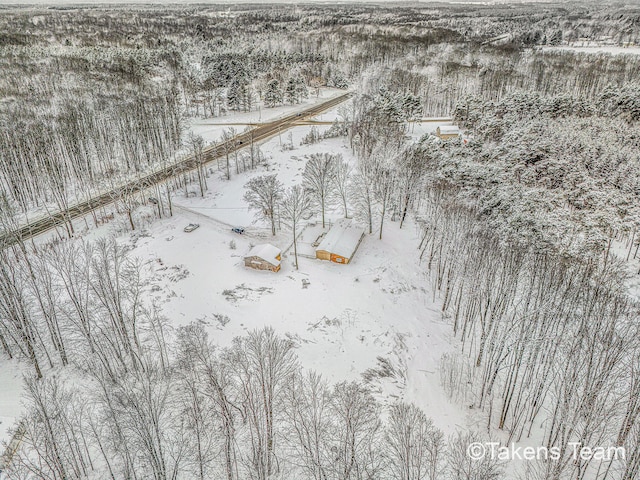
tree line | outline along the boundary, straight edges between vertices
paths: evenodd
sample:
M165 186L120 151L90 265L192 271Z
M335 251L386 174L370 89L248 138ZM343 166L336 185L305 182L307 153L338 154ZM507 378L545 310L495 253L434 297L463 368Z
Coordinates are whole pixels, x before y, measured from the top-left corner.
M433 144L422 158L427 169L425 186L415 213L421 226L420 259L431 274L434 292L442 301L443 316L451 322L459 352L442 358L441 380L450 396L483 413L488 434L503 430L507 443L542 434L544 446L560 448L561 459L527 464L526 479L637 478L640 466L640 418L638 382L638 303L629 293L629 258L637 221L635 192L637 165L632 101L626 101L636 89L630 86L619 91L608 90L595 102L573 97L515 93L497 102L461 101L456 114L475 134L468 144L457 141ZM586 445L613 445L626 447L626 460L618 463L595 458L572 460L570 441ZM625 239L630 250L614 254L612 244Z
M112 240L94 242L68 241L39 247L23 244L4 252L0 268L1 323L0 340L4 355L29 360L33 372L25 375L25 414L21 421L21 446L2 475L9 479L46 479L123 478L136 479L277 478L352 479L458 479L464 470L501 472L498 463L471 464L463 462L468 438L460 433L447 438L418 407L403 402L382 405L361 381L330 383L314 372L302 370L295 353L295 344L267 328L236 338L228 348L215 345L208 337L205 325L197 322L176 328L155 308L149 294L149 269Z
M128 180L174 160L182 142L182 121L181 110L174 94L159 92L155 95L104 109L89 102L65 102L53 122L44 119L18 125L13 129L3 130L0 139L0 190L7 205L12 205L17 213L26 214L35 211L64 211L75 201L87 199L104 189L117 187Z
M217 116L225 112L255 110L261 101L266 107L300 103L309 92L325 85L341 88L357 84L364 75L371 91L384 87L415 102L415 111L428 116L448 115L465 95L477 95L484 101L495 101L522 89L591 99L606 100L610 114L636 115L634 84L638 57L538 51L519 46L510 49L481 43L488 37L501 34L505 18L522 26L521 17L513 18L513 11L493 10L486 32L478 26L477 16L451 9L433 17L410 9L399 9L388 18L370 14L367 25L356 26L362 15L371 13L368 6L318 10L308 6L309 11L274 12L253 8L227 16L198 7L189 13L148 9L114 12L81 10L72 19L66 10L46 10L33 15L19 9L2 18L8 34L0 48L0 91L5 99L0 108L0 120L6 127L0 179L3 194L24 213L45 204L59 208L89 193L84 176L99 162L106 167L115 163L122 177L135 176L142 156L158 165L172 156L182 143L175 133L180 116ZM420 35L393 27L390 19L418 22L423 33L446 30L454 33L425 43ZM55 176L44 194L33 188L33 177ZM552 29L548 13L537 13L536 20ZM33 148L37 161L23 165ZM328 15L342 18L338 23L324 21ZM579 22L581 11L566 22ZM24 42L18 31L31 32ZM91 140L83 143L78 135L87 135ZM92 36L87 33L97 29L102 32ZM118 125L114 133L108 127Z
M358 160L348 182L353 213L366 224L375 218L382 234L385 218L403 221L406 210L414 214L420 228L419 258L431 275L434 297L442 300L443 317L451 323L459 353L443 356L440 370L442 385L452 398L483 414L486 439L498 434L507 443L541 435L544 447L561 449L560 460L530 463L522 474L535 479L590 478L632 479L640 469L640 423L638 305L628 290L629 270L624 257L629 258L636 224L636 123L631 117L619 118L621 111L632 112L632 102L620 102L635 90L630 86L615 95L606 91L597 105L575 98L514 94L498 102L461 103L458 110L475 136L468 141L437 142L430 136L408 143L402 95L393 95L384 89L357 98L345 115L348 137ZM571 441L586 445L613 445L626 447L627 458L619 463L590 458L573 461ZM322 199L317 186L323 177L321 157L308 160L303 179L320 213ZM612 243L626 239L629 251L613 253ZM336 189L329 176L329 193Z

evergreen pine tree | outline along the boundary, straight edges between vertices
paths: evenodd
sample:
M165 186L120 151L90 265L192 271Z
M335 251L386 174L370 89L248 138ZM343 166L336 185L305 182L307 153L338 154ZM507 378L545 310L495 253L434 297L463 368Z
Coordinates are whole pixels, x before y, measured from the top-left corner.
M295 85L296 95L299 103L303 99L308 98L309 94L307 86L302 76L298 75L295 80Z
M280 83L277 79L273 79L268 82L265 93L264 100L266 106L272 108L279 104L281 104L283 100L283 96L280 87Z
M286 87L285 92L285 98L286 102L290 104L299 103L299 96L298 88L296 84L296 80L295 77L289 77Z

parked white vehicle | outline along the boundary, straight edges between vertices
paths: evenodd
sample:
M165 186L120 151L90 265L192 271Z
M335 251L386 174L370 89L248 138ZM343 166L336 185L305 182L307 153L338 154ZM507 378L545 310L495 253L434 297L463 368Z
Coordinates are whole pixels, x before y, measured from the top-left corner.
M199 224L191 223L184 228L184 232L189 233L195 230L200 226Z

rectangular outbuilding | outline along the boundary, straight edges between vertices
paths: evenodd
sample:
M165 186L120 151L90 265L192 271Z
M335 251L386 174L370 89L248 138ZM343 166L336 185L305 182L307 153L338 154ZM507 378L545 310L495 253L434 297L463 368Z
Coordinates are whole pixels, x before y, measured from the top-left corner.
M245 266L248 267L261 270L269 270L277 273L281 267L281 250L278 248L270 244L261 244L253 247L244 258Z
M461 132L458 126L452 125L447 125L443 126L438 126L436 129L436 135L443 140L449 140L447 139L457 138L461 136Z
M364 235L364 230L349 219L340 219L332 226L316 249L316 258L323 260L328 260L337 263L347 264L351 261L361 242Z

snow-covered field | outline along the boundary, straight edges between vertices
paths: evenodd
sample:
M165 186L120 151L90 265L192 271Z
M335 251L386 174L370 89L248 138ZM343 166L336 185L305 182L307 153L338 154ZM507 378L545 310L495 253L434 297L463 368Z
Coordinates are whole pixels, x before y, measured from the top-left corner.
M301 183L306 160L311 153L340 153L346 161L355 161L344 139L327 139L312 145L299 145L312 126L299 126L267 141L261 147L267 161L255 170L235 175L228 182L215 163L209 165L208 191L204 197L175 193L173 218L144 222L144 230L120 235L120 241L134 245L131 254L154 266L153 289L155 300L174 327L194 321L206 322L213 340L222 346L229 345L233 338L250 330L269 325L294 340L303 366L321 373L331 382L366 378L383 402L401 398L414 402L433 418L435 425L448 434L467 423L465 410L450 401L441 387L438 372L441 354L452 350L451 327L442 320L438 301L433 299L425 267L418 264L418 232L410 220L401 231L397 222L387 222L382 241L376 235L366 235L350 265L341 265L301 256L299 271L294 268L290 234L285 228L273 238L267 225L256 222L243 199L245 183L253 176L276 173L286 187ZM20 414L21 377L11 363L4 363L0 375L3 392L0 410L0 441L9 441L7 430ZM255 271L244 267L243 256L254 244L270 242L284 250L282 269L277 273ZM117 221L84 233L84 238L93 239L117 232L126 221ZM409 133L414 139L436 129L438 122L426 122L410 127ZM226 123L254 122L254 113L223 117ZM315 228L311 226L301 237L301 252L313 255L312 246L303 244ZM330 123L339 114L337 108L315 119ZM217 125L204 132L203 122L192 130L203 135L214 135ZM201 227L190 234L182 231L188 223L198 223ZM231 226L246 227L245 235L233 234ZM287 108L272 111L271 119L290 112ZM336 208L328 217L335 219L342 217L342 209ZM281 143L293 142L294 150L283 150ZM77 220L78 231L86 229L84 220ZM322 132L330 127L323 125L316 127ZM187 189L197 191L197 184Z
M172 218L153 223L135 243L133 254L154 263L157 274L156 298L175 326L198 320L208 324L212 339L221 345L228 345L232 338L253 329L269 325L296 342L300 359L305 367L317 370L333 382L349 379L360 379L368 369L379 369L381 361L390 363L396 372L394 376L381 378L371 370L367 376L384 401L402 398L415 402L431 416L438 427L449 433L464 422L464 412L447 399L439 383L438 367L442 353L451 350L450 327L441 318L438 303L433 301L425 268L417 260L417 231L409 221L401 231L397 223L389 222L381 241L376 234L366 236L350 265L340 265L309 258L299 258L300 270L295 270L292 251L284 254L282 270L277 274L244 268L243 255L256 243L270 242L284 250L291 244L290 232L281 230L274 238L265 224L256 224L243 199L244 185L252 176L275 173L286 187L301 183L305 160L309 154L324 152L341 153L346 160L354 160L343 139L329 139L313 145L300 146L300 140L312 127L297 127L291 131L295 150L282 152L277 136L262 146L269 164L247 174L234 175L229 182L214 167L206 197L175 198L176 212ZM200 228L191 233L182 232L187 223L200 223ZM231 224L248 228L244 236L232 233ZM338 208L331 216L338 218L342 215ZM230 241L235 241L235 249L230 248ZM303 279L310 283L303 289Z

